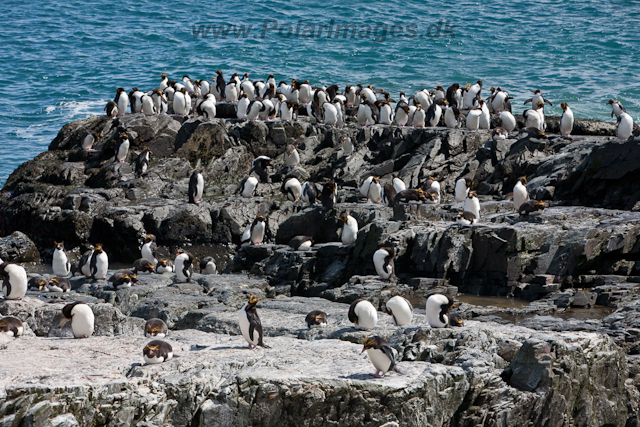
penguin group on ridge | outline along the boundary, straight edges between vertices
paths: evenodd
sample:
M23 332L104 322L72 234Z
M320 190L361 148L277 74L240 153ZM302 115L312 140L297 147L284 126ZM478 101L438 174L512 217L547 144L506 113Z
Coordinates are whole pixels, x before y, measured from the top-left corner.
M338 85L311 86L309 80L293 79L276 83L274 74L269 74L266 80L251 80L248 73L233 73L227 83L222 70L217 70L211 81L204 79L193 80L186 74L178 81L170 79L163 73L158 87L141 92L136 86L127 94L125 88L117 88L114 100L108 102L104 110L110 118L122 117L128 110L133 114L153 115L158 114L197 115L208 121L216 117L216 104L229 103L235 106L237 120L295 120L301 110L314 122L341 127L354 115L359 126L379 124L401 126L463 128L474 130L491 128L491 114L498 118L500 125L494 132L499 137L515 131L517 126L511 102L514 98L500 87L491 87L489 96L482 98L483 83L481 79L472 84L453 83L445 89L441 84L429 89L422 89L407 97L405 92L400 92L398 100L394 100L388 91L364 84L348 85L341 91ZM546 131L545 104L554 105L543 96L541 89L535 89L531 98L524 101L524 105L531 104L530 108L523 111L525 126L535 128L542 132ZM612 99L608 102L617 118L619 139L628 139L637 127L620 102ZM560 134L568 137L573 129L574 117L568 103L561 102ZM89 151L97 135L88 134L83 144Z

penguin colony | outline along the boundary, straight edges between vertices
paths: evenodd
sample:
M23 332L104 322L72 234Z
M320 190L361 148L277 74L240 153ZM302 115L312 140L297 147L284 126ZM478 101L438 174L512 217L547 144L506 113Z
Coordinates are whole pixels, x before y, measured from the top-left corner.
M198 115L209 121L216 117L216 106L218 102L235 103L238 120L295 120L299 111L303 109L312 121L342 127L351 114L361 126L380 124L399 126L465 128L472 130L491 129L491 113L499 118L502 127L494 128L493 139L506 139L517 127L510 102L513 98L500 87L490 89L491 93L486 99L482 99L482 81L463 86L456 83L445 89L440 84L432 90L423 89L408 98L402 91L398 101L393 100L388 92L369 86L347 86L341 94L337 86L311 87L308 81L275 82L274 75L269 75L266 81L250 81L246 72L242 79L235 73L226 83L222 71L217 71L211 82L183 77L181 82L171 81L164 73L159 87L145 92L134 88L127 94L124 88L118 88L115 98L104 109L111 119L123 116L129 107L131 113L149 115L157 114ZM72 286L66 277L80 274L95 280L105 280L108 272L108 256L99 242L72 264L62 242L54 242L52 269L55 276L48 280L38 275L28 280L25 269L17 264L0 261L3 294L6 300L21 300L27 291L70 292ZM158 250L154 234L143 236L141 258L135 261L131 270L117 270L109 279L114 289L133 286L138 280L136 274L175 274L176 282L190 282L196 258L182 248L172 257ZM393 206L398 203L440 204L442 195L439 182L431 176L418 188L410 189L398 176L383 184L377 176L367 176L358 191L367 203ZM332 210L337 200L337 184L332 180L318 187L314 182L300 183L296 177L288 176L283 179L281 191L287 200L312 205L319 201L326 211ZM162 363L173 359L173 350L170 344L159 339L168 336L168 327L161 319L149 319L144 328L145 337L153 338L142 350L146 364ZM480 203L470 178L460 177L455 185L453 196L460 209L455 221L460 226L470 226L480 221ZM436 293L426 297L426 321L433 328L463 326L463 317L449 310L455 306L452 296ZM238 321L242 335L252 350L257 347L270 348L264 342L263 327L257 311L258 298L253 294L238 312ZM89 305L81 302L66 304L61 312L60 326L70 322L74 338L89 338L94 332L94 315ZM375 369L374 376L379 377L396 368L394 351L385 340L376 335L365 338L362 354L366 351ZM538 88L525 103L532 105L522 113L526 125L522 132L541 137L546 129L544 104L552 105ZM253 162L247 177L239 184L236 194L244 198L254 197L260 183L270 183L269 169L272 158L259 155ZM346 315L358 330L372 331L378 322L378 311L368 300L356 299ZM526 177L519 177L513 189L514 209L523 217L547 207L543 202L531 200L526 187ZM394 296L386 302L384 309L398 326L410 325L414 319L413 305L402 296ZM373 266L381 280L395 280L394 246L383 246L373 253ZM608 102L617 118L619 139L625 140L638 133L638 128L620 102L612 99ZM259 215L248 222L242 239L244 244L261 245L265 239L266 217ZM352 245L358 238L358 221L348 211L340 215L340 239L344 245ZM199 204L205 195L205 180L202 169L194 169L189 182L188 203ZM117 127L113 163L127 162L131 142L126 132ZM0 319L0 332L14 338L22 335L24 328L21 319L8 316ZM152 151L144 146L135 159L135 173L138 178L144 177L150 167ZM570 136L575 118L567 103L562 102L561 136ZM289 173L300 164L300 154L294 145L288 145L282 155ZM308 328L327 326L327 313L315 309L304 318ZM314 243L314 236L295 236L289 244L294 251L308 251ZM101 135L89 130L80 144L83 150L92 152ZM214 257L200 259L200 274L217 274ZM349 135L341 137L345 158L353 153L355 144Z

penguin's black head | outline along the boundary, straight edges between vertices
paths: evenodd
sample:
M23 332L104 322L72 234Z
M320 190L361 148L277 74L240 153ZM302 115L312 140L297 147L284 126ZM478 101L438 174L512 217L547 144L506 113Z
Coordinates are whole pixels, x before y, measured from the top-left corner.
M251 294L248 301L248 306L247 304L246 310L248 310L256 307L257 303L259 300L259 299L255 294Z
M477 83L481 88L483 84L481 80L478 80L476 83Z
M610 99L607 103L607 105L610 105L616 102L615 101L614 99Z
M542 102L538 102L537 105L539 109L544 107L544 104Z
M562 111L566 111L566 109L568 106L569 105L565 102L562 102L561 104L561 108L564 110Z
M269 78L274 78L275 77L274 74L269 74L268 78L271 79Z
M296 150L295 146L294 146L290 144L286 148L286 152L289 156L290 155Z
M450 315L449 322L450 326L455 327L463 327L464 325L464 320L462 316L456 313Z
M161 74L161 79L163 79L163 80L169 77L168 76L167 74Z
M265 222L266 220L264 216L260 215L259 214L256 218L257 221L261 222Z
M472 180L468 178L463 178L465 179L465 183L467 188L471 188L472 184L473 186L473 182Z
M103 247L102 243L97 243L95 246L94 251L99 252L103 251L102 250L102 246Z
M345 225L348 221L349 214L346 212L344 212L344 214L343 212L339 218L339 221L343 222Z
M385 345L387 345L387 342L382 338L378 336L371 336L366 338L363 344L364 344L363 351L362 349L361 353L369 349L379 349L383 347Z
M523 176L518 178L518 182L519 182L524 185L528 184L527 183L526 176Z
M476 191L471 191L468 193L468 197L472 199L475 198L477 198L477 194Z
M64 250L64 241L58 242L54 241L54 245L56 249L60 250Z

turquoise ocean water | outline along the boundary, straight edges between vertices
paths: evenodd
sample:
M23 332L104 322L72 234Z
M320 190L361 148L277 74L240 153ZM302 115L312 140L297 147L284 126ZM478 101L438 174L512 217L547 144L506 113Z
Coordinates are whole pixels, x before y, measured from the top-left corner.
M309 79L312 84L370 84L390 90L395 97L402 90L410 92L439 84L472 83L481 78L486 87L500 86L514 96L514 112L521 113L529 89L540 88L554 104L546 114L560 114L559 102L568 101L576 117L611 120L608 98L619 98L636 121L640 116L640 82L638 78L640 6L635 1L566 1L456 2L446 3L408 0L403 2L359 1L333 3L313 0L303 2L227 0L223 2L79 1L53 1L32 3L8 2L5 6L5 21L0 30L0 75L3 86L0 107L0 186L18 165L45 150L64 123L100 113L117 87L149 89L156 86L163 71L178 81L183 75L210 80L216 69L222 69L227 77L234 72L249 72L254 80L273 72L277 80L293 78Z

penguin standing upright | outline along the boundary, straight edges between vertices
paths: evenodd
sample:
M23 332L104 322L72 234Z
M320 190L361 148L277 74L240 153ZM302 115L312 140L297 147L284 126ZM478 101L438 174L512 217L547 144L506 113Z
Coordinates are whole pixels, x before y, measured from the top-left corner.
M464 107L468 109L472 109L480 98L481 94L482 86L482 81L478 80L475 84L468 87L466 96L464 100Z
M309 203L309 205L314 205L318 194L317 186L312 182L308 181L303 184L302 189L302 199L305 203Z
M532 103L532 107L535 111L536 110L540 108L546 103L550 105L550 107L554 105L549 101L543 97L542 92L539 88L535 90L531 90L532 93L534 93L534 96L524 101L524 105L525 105L530 102Z
M528 191L526 187L526 177L523 176L519 178L513 189L513 194L514 208L517 212L522 204L529 200L529 196Z
M417 128L421 128L425 127L426 121L426 111L423 109L422 104L416 104L416 108L413 117L413 126Z
M411 111L409 106L406 102L402 101L396 105L395 114L395 120L398 126L402 127L408 124L410 120L410 115Z
M376 326L378 319L377 309L368 301L360 298L352 302L348 314L348 320L357 325L357 329L366 330L371 330Z
M323 188L320 194L320 199L323 206L325 212L332 210L334 206L337 201L337 188L336 184L334 180L331 180L325 184L324 184Z
M370 187L373 181L374 177L373 174L365 179L360 187L359 191L364 197L368 198L369 192Z
M266 220L264 216L258 215L251 224L250 228L249 237L250 241L252 245L261 245L263 241L265 232L266 224Z
M429 296L426 302L426 315L429 325L433 328L445 328L449 323L449 309L455 306L452 298L448 295L436 293Z
M461 126L461 122L464 117L456 105L449 105L445 111L444 118L445 126L452 129L457 128Z
M574 117L572 111L566 102L561 103L561 108L563 109L563 113L561 119L560 125L560 129L561 135L565 136L569 136L572 132L574 121Z
M124 88L118 88L114 101L117 107L117 116L124 116L127 108L129 104L129 99L126 92Z
M343 156L348 157L350 157L353 153L354 149L354 145L352 142L351 138L348 136L343 136L342 139Z
M135 163L135 175L139 178L143 176L147 171L149 166L151 151L148 147L144 147L137 157Z
M268 167L270 166L271 159L267 156L258 156L252 163L252 167L249 172L249 176L254 171L259 176L261 183L268 183L269 181Z
M176 257L174 261L174 266L176 274L176 278L178 282L185 282L190 283L193 269L194 256L188 252L184 251L183 249L179 249L176 254Z
M396 364L394 358L393 351L387 342L382 338L378 336L373 336L365 339L363 349L361 353L367 352L371 362L377 371L371 375L377 378L382 378L389 371L395 368Z
M486 103L484 100L480 99L478 102L480 106L481 110L481 113L479 121L479 128L482 129L490 129L490 112Z
M175 92L173 100L173 108L174 114L179 115L188 115L189 110L190 106L190 100L187 99L188 95L186 90L184 87L180 90Z
M364 126L373 125L377 123L379 119L379 111L372 101L368 98L367 94L363 94L360 105L358 107L357 118L359 126Z
M168 333L168 328L165 322L158 318L151 318L145 323L144 330L144 335L148 338L155 337L164 338Z
M395 271L394 261L395 251L392 247L384 247L379 249L374 253L373 258L373 262L377 273L381 279L387 280L394 275Z
M91 308L83 302L78 301L76 302L70 303L64 306L62 310L62 317L60 324L61 328L67 321L71 321L71 327L75 338L88 338L94 333L94 314Z
M20 300L25 296L28 286L28 281L26 272L24 268L17 264L6 262L2 262L0 265L0 278L3 278L2 289L6 300Z
M147 364L157 364L165 362L171 360L173 357L173 350L171 345L164 341L160 340L153 340L146 345L143 350L143 358Z
M383 204L389 207L393 207L395 204L395 199L397 195L397 192L393 185L389 184L387 184L383 186L382 192L382 196Z
M289 144L286 148L284 155L284 159L287 166L289 170L293 169L300 163L300 159L299 154L297 150L294 145Z
M435 127L439 124L442 114L442 108L440 102L435 102L427 109L426 116L426 124L430 127Z
M144 94L141 98L141 109L145 116L149 116L157 114L159 112L156 107L154 101L152 97L146 94Z
M128 154L130 143L129 139L126 133L120 134L116 143L115 151L114 162L124 163Z
M215 79L216 84L215 87L215 94L218 101L221 101L225 99L226 91L226 83L223 76L223 72L221 70L217 70L216 73L217 75Z
M141 248L141 257L151 262L155 266L158 262L156 253L157 247L156 240L156 236L153 234L146 234L143 244Z
M461 178L456 181L456 184L454 190L455 201L458 203L464 202L466 198L473 183L470 179L466 178Z
M203 101L199 106L199 110L204 117L208 121L216 117L216 105L215 96L212 94L206 94Z
M612 118L614 114L618 117L623 113L627 112L626 111L623 105L620 101L612 99L610 99L607 103L607 105L611 105L612 109L611 116Z
M236 108L237 111L236 116L239 119L243 120L247 119L247 114L249 110L249 106L251 102L247 94L245 93L244 93L240 95Z
M89 266L90 277L95 280L105 280L109 264L107 255L102 248L102 244L98 243L95 247L91 255Z
M24 326L22 321L15 317L11 316L7 316L0 319L0 334L6 335L10 337L16 338L22 335L24 330Z
M271 348L263 343L263 331L261 322L256 309L256 305L259 300L256 296L252 294L249 299L239 311L238 314L239 323L242 335L248 343L250 349L255 349L258 345L266 349Z
M392 181L393 186L396 191L396 192L400 192L406 190L406 185L402 179L398 177L394 177Z
M622 112L617 119L618 128L617 132L619 140L627 140L631 135L633 131L634 126L633 125L633 120L631 116L626 112Z
M399 295L391 298L385 305L387 313L393 316L394 322L397 326L405 326L411 323L413 319L413 307L411 303L405 298Z
M338 219L343 223L342 228L341 238L343 245L348 245L353 244L357 240L358 228L358 224L355 218L354 218L345 211Z
M58 243L54 241L55 248L53 253L52 268L54 274L58 276L65 277L70 274L71 267L71 263L68 255L64 247L64 242L62 241Z
M204 179L202 173L202 169L195 169L192 174L189 181L189 187L188 191L189 203L197 204L201 202L203 194L204 188Z
M466 128L472 130L476 130L480 129L480 120L483 113L481 107L477 107L470 109L467 115L466 122Z
M118 116L118 109L117 104L113 101L108 101L108 102L104 109L105 112L107 117L112 120L116 117Z
M200 263L200 274L204 274L209 275L216 274L217 270L216 264L214 259L210 256L203 258Z
M379 177L373 177L371 182L367 193L367 197L371 203L377 204L382 202L382 187L379 181Z
M475 191L470 191L468 194L463 206L463 211L467 211L474 214L479 221L480 217L480 205L479 200Z

